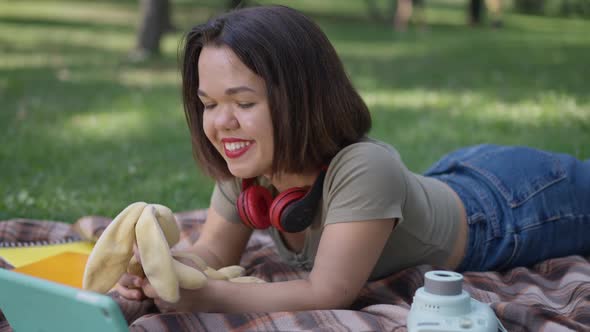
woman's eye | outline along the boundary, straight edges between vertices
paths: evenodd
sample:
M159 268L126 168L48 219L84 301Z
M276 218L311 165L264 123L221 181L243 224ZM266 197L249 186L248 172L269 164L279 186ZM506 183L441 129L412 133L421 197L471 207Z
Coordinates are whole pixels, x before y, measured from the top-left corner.
M204 109L208 110L212 109L217 105L215 104L204 104Z
M256 104L254 103L238 103L238 106L243 109L247 109L252 107Z

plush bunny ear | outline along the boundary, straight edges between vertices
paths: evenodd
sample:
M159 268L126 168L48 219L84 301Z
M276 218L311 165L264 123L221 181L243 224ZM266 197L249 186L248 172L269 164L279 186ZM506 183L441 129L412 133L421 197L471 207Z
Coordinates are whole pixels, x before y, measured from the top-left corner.
M171 253L166 237L157 219L158 214L157 209L154 205L149 205L143 211L139 219L135 228L135 236L137 240L137 244L141 259L142 266L146 276L158 294L159 297L168 302L177 302L179 299L179 285L177 276L176 276Z
M179 242L180 234L176 220L171 210L162 205L139 202L130 205L121 212L111 223L97 241L93 250L89 257L84 273L83 288L102 293L109 291L118 281L126 270L139 275L144 273L160 297L167 302L177 302L179 298L179 287L190 289L196 289L204 286L208 278L228 280L235 282L265 282L253 277L242 277L244 269L238 266L230 266L217 271L207 266L204 260L192 253L180 252L172 253L170 247ZM190 260L197 268L193 268L173 258L173 256ZM135 242L141 257L141 265L133 255L133 246Z
M83 288L101 293L105 293L111 289L125 272L133 253L133 245L135 241L135 228L136 222L147 204L143 202L138 202L130 205L121 212L109 225L97 241L89 257L85 268L83 280Z
M142 278L145 277L145 274L142 267L140 262L137 260L136 256L132 256L127 268L127 273L132 274L138 276Z
M180 238L180 233L176 219L172 211L168 207L158 204L150 204L156 208L156 220L158 221L159 225L163 232L168 244L170 248L179 242Z
M181 288L188 289L198 289L205 286L207 282L207 276L201 271L189 266L182 263L177 260L173 260L174 270L178 279L179 285Z

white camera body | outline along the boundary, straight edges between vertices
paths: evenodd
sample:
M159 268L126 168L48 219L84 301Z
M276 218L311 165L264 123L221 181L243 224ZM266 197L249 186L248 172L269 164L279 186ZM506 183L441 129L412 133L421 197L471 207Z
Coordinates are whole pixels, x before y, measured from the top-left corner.
M407 322L408 332L450 332L454 331L471 332L497 332L499 327L497 318L494 312L488 305L471 298L469 294L462 289L463 276L459 273L446 271L430 271L425 274L425 286L418 289L414 296Z

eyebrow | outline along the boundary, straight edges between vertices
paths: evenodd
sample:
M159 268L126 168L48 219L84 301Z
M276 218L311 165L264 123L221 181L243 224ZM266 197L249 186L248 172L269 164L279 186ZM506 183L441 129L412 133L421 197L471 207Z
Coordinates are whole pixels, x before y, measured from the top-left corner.
M225 92L226 95L233 95L242 92L251 92L255 93L257 92L253 89L246 86L237 86L239 87L234 87L226 89ZM208 95L203 91L199 89L198 89L197 93L199 96L208 97Z

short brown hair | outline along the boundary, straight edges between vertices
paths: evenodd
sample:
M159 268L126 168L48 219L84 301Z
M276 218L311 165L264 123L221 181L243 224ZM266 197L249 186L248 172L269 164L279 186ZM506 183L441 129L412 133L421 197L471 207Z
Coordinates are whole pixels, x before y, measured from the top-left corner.
M203 105L197 95L199 85L198 61L202 48L206 45L228 46L249 69L265 80L274 134L274 157L272 167L272 173L287 172L292 173L309 171L325 165L344 147L357 141L367 133L371 126L371 118L367 106L352 85L336 52L326 36L314 22L296 10L283 6L260 6L241 9L229 12L192 28L185 37L182 52L182 89L185 114L192 138L193 153L198 163L205 172L216 179L232 177L224 159L209 141L202 130Z

